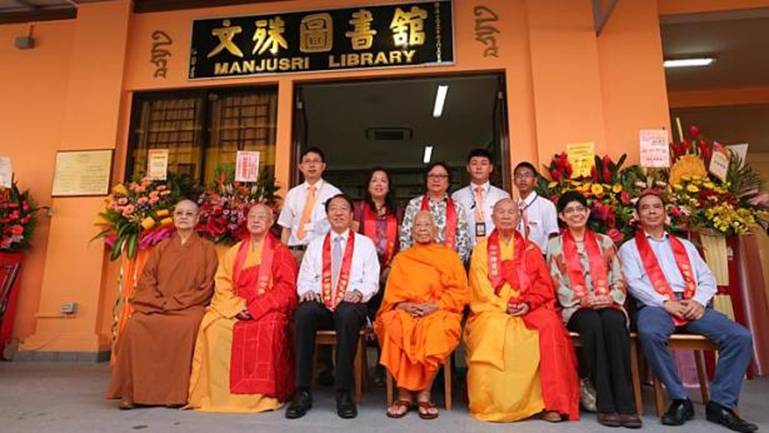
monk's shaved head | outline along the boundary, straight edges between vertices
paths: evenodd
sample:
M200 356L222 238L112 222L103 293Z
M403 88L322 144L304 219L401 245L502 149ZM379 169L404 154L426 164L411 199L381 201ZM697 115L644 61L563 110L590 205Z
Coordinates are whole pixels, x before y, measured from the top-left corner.
M180 201L175 205L173 213L173 221L177 231L184 232L193 230L199 221L200 211L198 204L193 201L188 199L185 199Z
M437 229L433 215L427 211L420 211L415 215L412 227L412 237L415 243L424 244L428 244L434 241Z
M189 209L194 209L195 214L198 214L200 210L198 204L195 202L191 200L187 199L183 199L176 203L175 208L176 209L182 208Z
M256 214L263 214L268 216L273 219L274 215L271 207L264 203L257 203L250 208L247 215Z
M258 240L262 238L267 233L274 223L274 216L272 208L263 203L257 203L250 208L247 215L246 227L250 234Z
M520 215L519 209L517 204L512 198L505 198L498 201L493 207L492 218L497 231L506 238L512 235L519 221Z
M512 205L517 211L518 207L517 202L511 198L507 197L500 200L496 202L494 206L493 211L496 211L498 207Z

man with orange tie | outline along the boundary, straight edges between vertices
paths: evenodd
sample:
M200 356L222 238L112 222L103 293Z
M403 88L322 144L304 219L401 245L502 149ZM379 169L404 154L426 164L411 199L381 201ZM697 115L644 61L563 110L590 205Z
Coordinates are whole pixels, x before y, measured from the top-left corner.
M303 417L312 406L312 398L310 390L316 331L323 329L336 330L336 351L334 384L336 389L337 413L341 418L353 418L357 416L357 409L350 393L353 386L353 364L359 332L367 316L367 303L378 290L380 270L376 247L371 239L350 229L353 219L353 204L349 197L340 193L330 198L324 205L331 228L327 234L315 238L309 245L302 261L297 283L297 292L300 304L294 315L294 325L296 389L293 399L285 413L286 418L293 419Z
M521 213L521 220L518 226L518 231L527 239L537 245L543 254L546 250L549 238L558 234L558 219L555 205L549 200L538 195L535 190L539 176L537 171L531 163L525 161L518 164L513 171L514 183L519 193L518 207Z
M490 176L494 169L492 154L485 149L475 148L468 154L466 169L471 178L471 184L452 193L452 199L464 207L468 218L468 226L470 237L471 249L481 239L487 236L494 230L494 224L491 217L494 205L501 199L511 196L505 191L490 184Z
M311 241L326 234L330 228L324 208L325 201L342 191L322 179L322 175L326 167L325 157L322 151L316 147L311 147L304 150L301 154L298 168L304 177L305 182L289 190L285 198L284 205L278 219L278 224L283 227L280 241L287 245L299 262L301 262L302 256Z

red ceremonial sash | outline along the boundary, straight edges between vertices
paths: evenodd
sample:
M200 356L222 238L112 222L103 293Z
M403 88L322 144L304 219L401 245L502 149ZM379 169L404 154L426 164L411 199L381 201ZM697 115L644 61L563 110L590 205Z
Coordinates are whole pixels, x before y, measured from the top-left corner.
M263 240L263 244L261 258L258 268L257 284L255 286L243 284L240 280L243 270L242 268L248 255L251 244L251 237L249 236L243 240L236 256L233 268L233 287L236 295L244 298L248 301L251 298L265 293L270 285L272 273L273 251L275 241L270 234L266 234Z
M645 270L656 291L668 300L677 300L676 296L673 291L664 274L645 234L641 229L636 234L635 241ZM668 238L670 242L676 264L684 279L685 285L683 296L684 299L691 299L694 295L696 291L696 283L693 273L693 269L684 245L679 239L669 234ZM672 316L673 321L676 326L681 326L687 323L687 320Z
M382 265L387 265L393 259L398 233L398 222L396 216L389 212L386 216L386 249L384 259ZM363 203L364 210L363 225L363 234L373 240L378 244L377 240L377 231L376 229L377 217L367 203Z
M322 259L322 296L323 302L328 309L333 311L345 295L349 278L354 247L354 242L355 234L350 230L347 241L335 292L335 296L332 296L332 274L331 251L331 231L324 237Z
M457 215L454 203L450 197L446 197L447 204L446 205L446 224L444 245L454 249L456 248L456 235L458 223ZM424 193L420 210L425 211L429 211L429 195Z
M589 269L592 280L593 290L596 295L607 295L609 291L606 265L604 259L603 254L596 235L590 230L586 230L584 236L584 243L586 252L588 257ZM567 274L576 299L582 299L588 292L585 279L585 273L580 261L577 249L577 244L570 230L566 229L562 235L563 248L563 252L566 264Z
M525 253L526 245L522 236L516 231L514 235L514 258L511 260L500 260L500 254L499 233L495 228L487 240L488 277L497 296L506 282L513 288L521 292L528 288L530 281L525 269Z

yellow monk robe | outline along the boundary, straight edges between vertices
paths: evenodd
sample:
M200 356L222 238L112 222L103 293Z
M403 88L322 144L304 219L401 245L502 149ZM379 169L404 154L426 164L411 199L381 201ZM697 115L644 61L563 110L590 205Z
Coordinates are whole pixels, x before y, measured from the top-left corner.
M487 239L481 239L476 245L473 251L469 275L472 292L471 314L465 326L464 340L467 349L469 408L471 415L482 421L508 422L526 418L540 412L545 408L539 376L539 335L537 331L528 329L521 317L512 317L506 312L508 298L520 296L506 282L497 296L488 277ZM511 260L514 256L514 241L506 244L500 240L500 260Z
M187 407L206 412L259 412L279 409L282 404L279 399L259 394L231 393L231 358L233 339L233 329L238 320L234 317L246 307L251 311L285 311L289 316L296 304L295 286L297 267L295 260L288 249L273 239L274 251L270 291L256 300L257 306L248 306L245 299L236 294L233 271L240 246L240 242L226 251L217 271L215 293L209 308L201 323L194 354L189 391L189 402ZM261 242L253 252L249 249L241 268L247 270L261 264L264 242ZM288 374L294 375L291 365L284 367L290 370Z
M396 255L386 284L383 301L374 326L381 348L381 364L386 367L395 379L398 387L413 391L424 390L437 370L458 345L461 332L462 313L470 298L465 269L454 249L433 243L425 245L418 244ZM414 318L406 312L395 308L400 302L427 303L437 303L439 310L423 318Z

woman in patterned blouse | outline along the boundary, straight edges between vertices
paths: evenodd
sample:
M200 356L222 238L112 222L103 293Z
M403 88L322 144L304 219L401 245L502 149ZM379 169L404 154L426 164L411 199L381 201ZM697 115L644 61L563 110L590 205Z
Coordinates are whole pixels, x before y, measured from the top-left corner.
M548 241L547 260L562 310L563 319L569 330L580 333L582 347L580 363L596 388L597 421L603 425L615 427L641 428L641 420L636 413L632 389L629 356L629 339L625 309L626 287L616 249L612 240L607 236L591 231L587 226L590 211L584 196L577 191L568 191L561 196L557 205L560 220L567 226L562 234Z
M471 252L466 211L464 207L453 201L447 193L451 183L449 166L442 162L435 162L428 167L425 180L426 193L410 200L406 208L400 231L400 249L404 250L412 246L412 226L415 215L422 210L429 211L433 216L437 229L437 234L435 238L435 242L444 244L454 249L459 255L462 261L466 263Z

